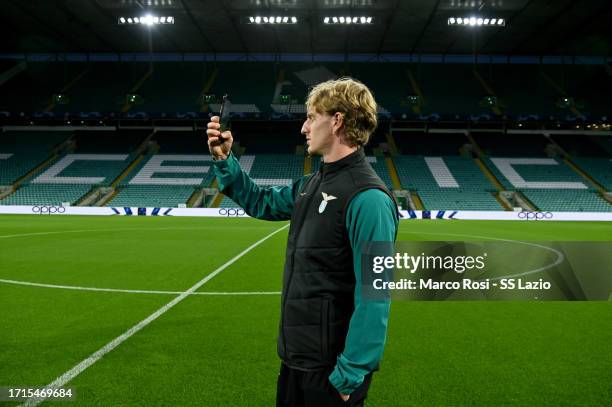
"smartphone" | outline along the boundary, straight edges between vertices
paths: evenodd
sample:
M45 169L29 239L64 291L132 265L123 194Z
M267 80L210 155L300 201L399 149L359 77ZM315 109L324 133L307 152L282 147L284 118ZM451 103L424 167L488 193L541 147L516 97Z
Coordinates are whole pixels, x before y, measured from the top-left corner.
M219 113L220 119L220 127L219 131L222 132L229 130L229 120L231 108L231 103L227 94L224 94Z

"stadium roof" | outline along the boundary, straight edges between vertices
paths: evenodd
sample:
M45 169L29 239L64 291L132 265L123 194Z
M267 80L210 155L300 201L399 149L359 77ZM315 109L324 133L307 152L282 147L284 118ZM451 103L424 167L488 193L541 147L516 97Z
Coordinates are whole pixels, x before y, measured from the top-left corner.
M577 55L606 56L612 52L612 26L609 22L612 15L612 2L607 0L330 0L36 0L2 0L0 17L1 53L70 52L190 52L288 53L323 54L327 53L430 54ZM447 22L450 17L474 16L505 19L506 27L480 27L448 26ZM174 16L175 24L149 27L141 25L118 25L118 18L145 15ZM372 24L324 24L325 16L372 16ZM296 16L296 24L249 24L249 16Z

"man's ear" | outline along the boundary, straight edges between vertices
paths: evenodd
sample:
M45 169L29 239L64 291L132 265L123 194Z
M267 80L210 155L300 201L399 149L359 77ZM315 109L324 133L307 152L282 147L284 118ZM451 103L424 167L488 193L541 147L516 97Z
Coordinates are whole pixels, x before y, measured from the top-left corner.
M334 133L337 133L343 128L344 124L344 114L339 112L335 112L333 116L332 123Z

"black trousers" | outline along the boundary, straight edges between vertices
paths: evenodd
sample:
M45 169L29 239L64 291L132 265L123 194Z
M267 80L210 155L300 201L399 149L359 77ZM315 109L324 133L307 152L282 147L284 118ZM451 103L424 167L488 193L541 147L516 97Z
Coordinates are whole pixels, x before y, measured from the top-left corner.
M350 396L348 401L344 403L335 387L330 383L328 378L333 369L324 369L313 371L304 371L291 368L282 363L277 383L277 396L276 407L347 407L345 406L357 407L363 406L365 401L372 377L372 373L366 375L363 382Z

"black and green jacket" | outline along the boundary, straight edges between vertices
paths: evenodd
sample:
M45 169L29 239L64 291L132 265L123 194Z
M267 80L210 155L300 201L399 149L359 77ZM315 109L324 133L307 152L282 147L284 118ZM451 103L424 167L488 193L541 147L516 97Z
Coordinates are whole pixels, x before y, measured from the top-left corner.
M385 342L389 303L385 301L361 301L360 244L366 241L395 241L398 218L394 202L388 190L366 160L363 150L359 150L333 163L324 163L317 173L304 177L287 187L259 187L241 170L235 157L231 156L227 160L215 162L215 171L222 191L245 209L250 216L270 220L291 220L285 263L278 347L278 352L283 362L292 367L305 370L334 367L329 381L342 393L350 393L362 382L364 375L375 369L381 357Z

